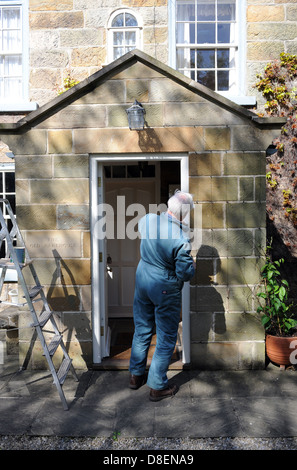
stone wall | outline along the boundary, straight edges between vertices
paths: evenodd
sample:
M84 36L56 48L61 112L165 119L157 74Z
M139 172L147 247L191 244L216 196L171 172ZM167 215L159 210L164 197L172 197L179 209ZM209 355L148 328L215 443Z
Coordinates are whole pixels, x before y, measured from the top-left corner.
M247 84L248 82L247 94L256 95L260 103L262 102L261 96L254 90L253 85L256 80L257 73L263 73L264 67L268 62L278 58L281 52L287 52L292 54L296 54L297 39L297 5L295 0L290 1L282 0L247 0Z
M76 80L81 81L108 63L107 48L107 26L110 15L118 8L128 8L139 14L143 22L142 37L142 50L166 64L168 63L168 0L99 0L65 0L61 2L45 0L43 1L29 0L30 49L30 99L37 102L41 105L55 97L68 72ZM256 80L256 74L261 72L268 61L278 58L282 51L296 53L297 21L297 6L295 1L277 0L246 0L246 7L246 58L242 58L246 66L246 74L247 80L246 95L256 95L261 102L261 98L253 86Z
M57 88L61 87L68 72L76 80L80 81L89 76L108 63L107 50L107 27L110 16L114 11L120 8L132 9L136 14L140 12L143 23L142 34L142 50L165 63L168 61L168 27L167 0L87 0L65 0L61 2L48 0L40 1L30 0L29 4L30 44L30 99L42 105L57 95Z
M82 367L92 362L91 299L91 273L89 211L89 159L91 154L137 154L155 152L167 154L181 152L189 155L190 190L202 210L202 244L197 253L197 273L191 284L191 351L194 368L256 368L264 366L264 333L256 314L256 301L255 290L258 283L265 240L265 150L279 130L257 127L246 114L237 108L227 107L210 93L209 100L185 79L184 87L178 73L170 73L137 62L111 73L94 87L93 91L82 93L75 100L75 89L58 107L55 113L51 107L38 119L39 111L35 112L26 133L15 135L2 132L1 137L16 155L17 217L31 255L36 258L35 264L52 306L59 311L62 330L76 367ZM146 110L147 128L139 133L128 130L125 109L131 105L132 97L140 97ZM24 357L28 352L33 331L21 330L20 346ZM34 367L40 367L43 361L37 346L30 356Z
M202 206L202 246L198 249L196 277L191 281L192 288L191 303L192 358L198 368L257 368L263 366L264 348L264 335L262 327L255 313L258 305L256 293L265 242L265 155L256 145L253 151L234 151L232 143L227 150L204 153L190 156L190 189Z

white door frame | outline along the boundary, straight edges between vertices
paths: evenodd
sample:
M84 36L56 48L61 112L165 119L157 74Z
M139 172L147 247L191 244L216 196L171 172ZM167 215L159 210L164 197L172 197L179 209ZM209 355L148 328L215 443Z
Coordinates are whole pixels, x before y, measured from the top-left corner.
M105 291L106 283L106 274L105 270L106 262L105 257L104 240L98 240L94 235L96 223L98 220L97 208L99 199L103 197L104 188L103 187L102 169L104 163L119 162L142 161L171 161L173 160L180 161L180 175L181 191L189 192L189 181L188 158L188 154L154 154L126 154L90 155L90 219L91 241L91 268L92 276L91 280L92 302L92 324L93 364L100 364L105 356L105 337L100 334L105 331L106 313ZM183 363L190 363L190 287L189 282L185 282L182 294L182 353L182 359ZM99 262L99 252L103 253L103 257L102 262ZM101 177L101 188L98 187L98 178Z

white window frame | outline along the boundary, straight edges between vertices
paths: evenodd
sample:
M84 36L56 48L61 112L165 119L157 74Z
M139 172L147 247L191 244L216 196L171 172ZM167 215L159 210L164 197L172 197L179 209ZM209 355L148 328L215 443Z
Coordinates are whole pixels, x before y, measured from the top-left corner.
M108 49L108 61L113 63L114 59L114 55L113 32L127 32L131 31L136 33L135 49L142 49L142 32L143 28L142 21L141 17L136 13L132 10L123 8L114 11L110 16L107 27ZM127 13L135 17L137 22L137 26L133 27L112 27L112 23L115 17L121 14L124 14Z
M255 96L246 96L246 0L236 0L236 27L238 32L236 42L232 47L236 46L236 70L235 72L237 89L235 94L229 91L217 91L217 93L241 105L252 105L256 104ZM172 68L177 69L176 54L177 47L176 36L176 0L172 0L168 4L169 32L169 64ZM199 48L213 48L220 49L222 45L220 45L210 43L201 45L199 43Z
M12 96L8 100L0 99L0 112L29 111L35 110L37 107L37 103L29 101L29 12L29 0L0 0L0 7L20 7L21 11L22 44L22 49L17 53L22 55L22 97L17 97L14 100ZM6 52L0 50L0 54Z
M7 192L6 189L5 181L6 177L6 173L15 173L15 163L13 162L11 163L0 163L0 177L2 180L2 191L0 195L0 198L7 198L8 195L12 195L15 196L15 190L13 191ZM18 280L17 271L14 269L8 269L6 272L5 278L5 282L15 282ZM3 215L6 220L10 219L10 218L6 211L2 206L1 208L3 212ZM5 253L7 253L7 242L5 238L3 241L5 248ZM2 269L0 269L0 276L2 272Z

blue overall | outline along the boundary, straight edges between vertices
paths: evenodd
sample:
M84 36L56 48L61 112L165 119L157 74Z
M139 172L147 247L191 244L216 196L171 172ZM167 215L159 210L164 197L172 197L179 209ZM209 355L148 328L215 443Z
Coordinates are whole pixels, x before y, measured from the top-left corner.
M194 274L194 265L190 253L190 243L184 232L182 224L165 212L160 215L148 214L140 220L138 228L141 238L140 252L141 259L137 267L133 311L135 330L133 338L130 362L130 373L136 375L143 375L145 371L148 353L155 325L157 338L156 346L147 378L147 386L160 391L168 386L167 372L176 343L181 309L181 292L184 282L190 280Z

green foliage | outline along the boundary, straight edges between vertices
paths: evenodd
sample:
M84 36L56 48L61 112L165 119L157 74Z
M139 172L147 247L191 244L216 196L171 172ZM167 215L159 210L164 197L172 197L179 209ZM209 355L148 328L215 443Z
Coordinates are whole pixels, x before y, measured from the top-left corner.
M69 72L68 72L66 77L64 78L62 87L58 88L57 89L57 94L60 95L74 86L80 82L75 80L71 77L71 73Z
M271 171L266 174L266 176L267 182L272 189L276 187L278 184L278 182L273 177Z
M290 334L290 329L297 327L297 320L293 319L293 314L291 310L292 304L288 303L289 286L287 281L281 278L280 267L285 260L282 258L273 262L269 256L266 257L266 263L263 267L261 272L263 281L263 291L258 293L258 297L264 299L264 304L258 307L257 311L263 314L261 320L263 325L268 332L281 336L286 336Z
M264 69L264 75L257 74L258 82L254 85L262 94L266 101L265 107L267 114L275 116L286 116L292 113L296 110L296 90L297 68L297 57L296 55L283 52L280 55L280 59L267 64Z

